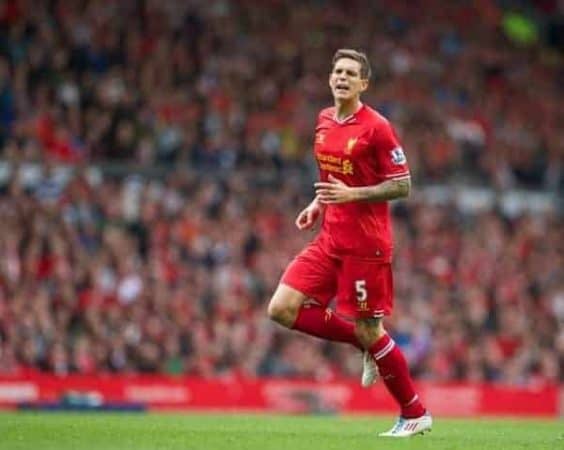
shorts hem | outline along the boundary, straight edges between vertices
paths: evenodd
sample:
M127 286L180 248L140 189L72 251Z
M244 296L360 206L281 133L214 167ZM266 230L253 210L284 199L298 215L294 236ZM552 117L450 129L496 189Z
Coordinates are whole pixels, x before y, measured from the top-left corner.
M299 292L307 298L312 299L319 303L320 306L324 304L326 302L325 301L310 293L306 292L308 290L297 286L294 284L283 279L283 280L280 281L279 285L284 285Z
M379 312L374 312L366 311L368 312L344 311L340 311L337 307L337 312L339 315L349 319L350 320L365 319L369 319L374 318L379 319L390 316L392 312L391 311Z

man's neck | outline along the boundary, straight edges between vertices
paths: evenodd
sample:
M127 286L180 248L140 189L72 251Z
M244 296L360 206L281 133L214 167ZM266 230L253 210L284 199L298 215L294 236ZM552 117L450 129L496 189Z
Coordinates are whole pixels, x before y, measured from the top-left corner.
M361 108L362 104L358 98L356 98L349 101L343 102L335 102L335 119L338 121L342 121L354 114Z

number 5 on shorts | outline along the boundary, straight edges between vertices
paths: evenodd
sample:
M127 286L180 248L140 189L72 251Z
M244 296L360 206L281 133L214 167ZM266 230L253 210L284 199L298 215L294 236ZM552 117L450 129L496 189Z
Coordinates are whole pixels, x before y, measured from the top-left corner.
M356 295L357 301L361 302L366 301L367 297L366 282L367 281L363 279L361 280L357 280L355 281L355 285Z

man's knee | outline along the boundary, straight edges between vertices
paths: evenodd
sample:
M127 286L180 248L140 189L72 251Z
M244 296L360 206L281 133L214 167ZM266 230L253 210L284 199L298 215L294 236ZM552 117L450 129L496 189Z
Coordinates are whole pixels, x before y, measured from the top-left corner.
M370 318L366 319L358 319L356 322L355 333L361 345L366 349L368 349L378 340L386 333L383 326L383 322L381 318Z
M294 324L298 315L300 307L301 307L305 298L302 294L295 290L284 285L280 285L277 289L269 303L267 311L268 317L272 320L290 329Z
M270 319L285 326L290 327L294 323L289 323L294 313L292 306L282 301L275 301L272 298L269 304L267 312L269 319Z

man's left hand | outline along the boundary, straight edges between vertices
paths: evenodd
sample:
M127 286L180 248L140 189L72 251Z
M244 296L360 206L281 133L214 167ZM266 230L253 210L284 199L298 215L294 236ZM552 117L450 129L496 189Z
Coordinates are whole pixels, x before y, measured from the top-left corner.
M316 182L314 185L318 199L323 204L336 204L354 201L356 200L355 192L355 188L347 185L342 181L329 174L328 176L328 182Z

